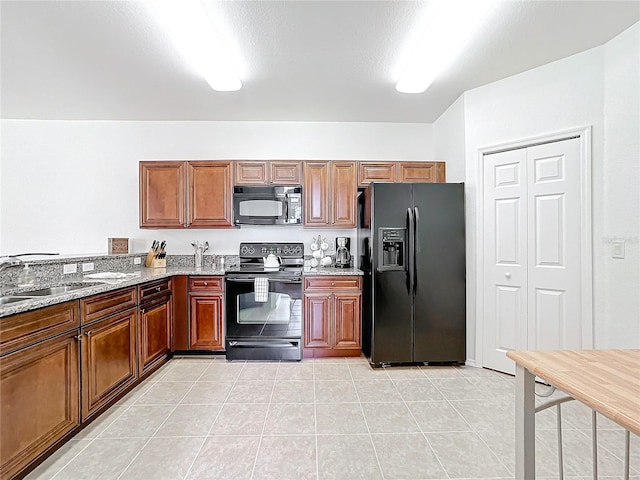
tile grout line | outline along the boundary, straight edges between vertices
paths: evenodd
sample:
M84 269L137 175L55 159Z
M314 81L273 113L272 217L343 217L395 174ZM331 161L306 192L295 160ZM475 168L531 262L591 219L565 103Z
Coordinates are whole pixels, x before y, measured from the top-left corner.
M315 357L312 363L312 368L313 390L314 394L313 397L314 419L315 447L316 467L316 479L319 480L319 460L318 439L317 416L317 400L316 391L315 368Z
M176 403L176 404L171 411L160 425L156 428L129 463L121 472L115 480L119 480L133 463L140 455L142 451L150 442L154 437L155 433L157 433L167 421L170 417L175 411L180 404L180 403L186 396L194 387L198 381L202 376L206 370L206 367L194 382L193 382L191 386ZM161 378L165 377L168 372L167 372ZM206 438L202 440L204 444ZM176 366L180 364L177 361ZM170 369L172 371L175 366Z
M449 399L440 389L435 383L430 380L432 384L445 399L446 401L455 411L469 427L471 432L475 434L487 448L489 451L498 461L509 474L511 474L511 470L494 451L486 442L482 436L477 432L460 412L456 408ZM471 377L467 377L463 375L464 378L469 381ZM474 384L474 388L478 386Z
M447 479L451 479L452 478L435 451L425 432L424 433L413 413L407 404L407 402L402 394L397 387L396 381L389 375L390 380L398 392L404 404L418 428L420 433L423 437L427 443L438 463L442 469L445 474ZM418 369L421 373L421 375L425 378L433 385L429 377L418 367Z
M353 377L349 363L347 362L348 369L352 384L355 391L358 399L358 404L360 408L365 424L371 445L373 449L376 460L381 476L383 480L385 479L385 475L380 462L379 457L371 432L358 391L356 387L355 381ZM385 374L389 377L387 372L385 370Z
M133 406L133 403L128 405L119 405L117 401L110 407L107 410L117 406L125 407L121 413L110 422L106 425L104 429L94 437L87 440L89 440L86 446L83 448L67 462L59 468L57 472L49 479L52 480L59 475L59 473L71 463L83 452L99 438L100 434L104 432ZM169 368L165 373L153 382L149 382L153 384L157 383L159 379L166 375L171 368ZM138 385L140 386L135 387L124 396L131 394L137 388L143 385ZM145 392L150 389L152 385L149 385L145 390ZM170 361L165 364L165 365L169 365ZM78 441L86 440L85 439L79 439ZM70 441L74 441L73 437ZM78 434L83 432L81 430ZM93 420L97 422L97 419ZM162 367L158 368L161 369Z
M258 445L255 456L250 478L253 479L257 462L266 425L266 423L269 413L271 405L271 402L275 388L277 374L279 370L281 362L279 361L277 364L276 373L274 377L272 388L268 404L267 405L267 410L264 418L262 430L260 435Z
M225 405L228 398L236 384L240 376L246 365L246 360L242 365L242 367L238 373L230 389L222 403L220 408L213 421L206 435L202 444L198 450L191 463L187 471L183 480L186 480L191 472L195 463L201 452L204 447L204 445L209 437L213 428ZM209 369L207 368L203 374Z

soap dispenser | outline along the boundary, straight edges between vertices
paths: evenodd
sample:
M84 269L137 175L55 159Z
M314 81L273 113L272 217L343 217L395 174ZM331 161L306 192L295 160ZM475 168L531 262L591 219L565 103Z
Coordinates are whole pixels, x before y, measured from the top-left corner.
M25 264L24 268L18 276L17 282L18 286L23 287L31 286L35 285L36 281L35 275L31 270L29 265Z

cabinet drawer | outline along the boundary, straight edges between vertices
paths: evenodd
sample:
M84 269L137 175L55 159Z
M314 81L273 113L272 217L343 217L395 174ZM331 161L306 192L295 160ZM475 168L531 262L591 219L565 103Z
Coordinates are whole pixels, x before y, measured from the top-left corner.
M200 277L189 277L189 291L223 292L223 277L219 276L211 277L207 277L204 276Z
M332 291L345 289L350 290L361 290L361 277L357 276L319 276L317 277L305 277L304 282L304 287L305 291Z
M80 300L80 306L82 318L82 323L85 324L98 319L124 310L136 306L137 302L136 287L129 288L94 296Z
M78 301L72 301L45 308L27 312L3 318L0 323L0 354L4 354L44 339L78 327L80 323L78 311Z
M142 303L148 301L154 297L165 296L169 294L171 288L169 279L163 279L163 280L151 282L145 284L138 287L138 293L139 303Z

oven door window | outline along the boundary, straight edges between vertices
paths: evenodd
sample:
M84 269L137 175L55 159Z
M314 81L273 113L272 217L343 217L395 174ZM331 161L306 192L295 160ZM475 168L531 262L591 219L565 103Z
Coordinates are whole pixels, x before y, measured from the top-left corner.
M245 293L237 296L236 316L238 324L287 324L290 322L294 300L288 295L284 293L269 292L267 302L257 302L255 293Z
M272 337L285 338L292 337L299 338L302 330L302 282L294 283L273 279L269 280L268 294L264 303L260 297L256 298L253 280L248 278L236 280L226 279L226 310L227 336L236 338L247 337Z

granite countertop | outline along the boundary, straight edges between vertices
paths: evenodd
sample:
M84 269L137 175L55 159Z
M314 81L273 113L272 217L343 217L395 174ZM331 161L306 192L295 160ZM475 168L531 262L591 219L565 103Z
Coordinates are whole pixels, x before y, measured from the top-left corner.
M343 268L337 267L313 267L305 266L303 270L303 276L354 276L363 275L363 271L354 267Z
M118 273L127 273L133 276L122 279L105 280L88 278L76 278L62 279L45 284L41 284L27 288L19 288L15 287L0 289L0 296L18 295L22 292L39 288L45 288L63 284L79 284L84 282L92 284L88 287L61 294L44 296L17 302L0 305L0 318L32 310L127 287L134 286L152 281L179 275L201 275L220 276L225 274L224 270L217 269L210 267L197 268L193 267L168 267L155 269L145 268L140 270ZM354 268L318 267L319 268L304 267L303 275L307 276L326 275L336 275L351 276L364 274L361 270Z
M11 287L0 290L0 296L18 295L24 291L50 287L63 284L71 284L90 283L91 286L62 294L45 296L7 304L0 305L0 318L77 299L127 287L134 286L148 282L178 275L208 275L215 276L224 275L225 271L206 267L197 269L193 267L168 267L155 269L145 268L136 271L124 272L135 276L122 279L104 280L88 278L81 279L77 278L72 278L26 288Z

